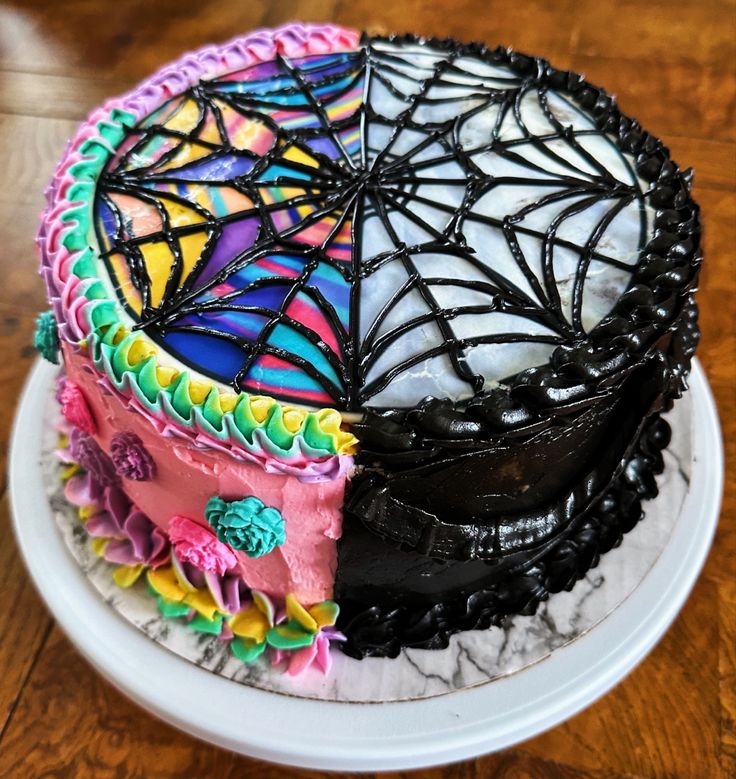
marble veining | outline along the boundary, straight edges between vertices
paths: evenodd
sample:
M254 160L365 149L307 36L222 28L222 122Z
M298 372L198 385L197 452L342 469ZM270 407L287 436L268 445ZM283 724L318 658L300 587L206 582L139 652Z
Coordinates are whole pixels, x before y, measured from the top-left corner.
M68 549L99 595L121 616L162 647L207 670L242 684L289 695L335 701L372 702L427 698L482 684L521 670L544 659L592 629L621 604L639 585L664 549L679 518L688 489L693 457L691 427L692 411L689 393L678 403L668 417L673 429L672 443L664 453L665 471L658 479L660 493L657 499L644 503L646 516L619 546L602 557L600 564L579 581L571 592L558 593L542 604L534 616L509 618L503 628L463 632L452 637L449 648L438 651L404 649L396 660L368 658L358 662L334 649L334 667L328 678L312 668L296 679L270 667L263 659L250 667L231 657L227 645L214 637L193 632L182 622L163 619L142 581L129 590L120 590L110 577L114 566L95 556L74 508L65 501L59 477L59 465L55 456L57 411L50 388L46 405L41 467L55 521Z

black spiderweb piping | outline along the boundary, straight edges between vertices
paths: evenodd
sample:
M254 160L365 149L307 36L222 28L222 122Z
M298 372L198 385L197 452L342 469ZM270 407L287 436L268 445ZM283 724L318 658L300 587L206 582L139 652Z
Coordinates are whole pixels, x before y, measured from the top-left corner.
M601 263L630 274L635 266L604 252L599 244L614 219L631 204L638 204L641 221L638 251L644 248L649 229L644 204L650 191L643 191L628 159L616 148L618 161L629 171L624 182L588 150L587 137L605 138L615 148L610 132L592 119L577 103L556 93L553 109L544 66L522 73L496 54L456 44L421 51L366 38L359 52L334 55L329 63L315 67L317 56L296 61L278 58L279 78L259 92L223 92L223 80L202 82L185 93L198 105L201 119L192 129L182 133L156 125L132 130L137 142L101 179L97 195L116 216L117 226L107 256L121 252L143 303L138 326L156 340L171 332L202 333L242 350L242 365L228 379L236 389L255 389L252 371L259 358L270 354L308 376L338 408L358 409L416 365L445 356L466 398L482 390L485 378L468 357L475 347L526 341L553 347L578 343L587 338L582 304L591 263ZM251 169L220 183L248 197L253 206L222 216L175 193L152 189L153 184L192 184L176 167L160 172L186 143L210 144L210 153L250 159ZM156 206L163 228L140 238L127 235L126 216L109 197L114 193L131 194ZM263 153L233 146L222 115L222 105L269 129L274 141ZM216 272L202 279L228 223L255 218L258 223L255 238ZM211 291L265 258L300 257L301 269L297 276L263 275L216 297ZM501 234L519 274L501 274L467 236L470 226ZM161 241L171 249L173 264L160 301L152 301L151 282L140 248ZM502 215L489 215L477 206L500 188L549 188L549 193ZM517 331L459 333L456 323L495 313L515 315L535 325ZM125 170L127 161L156 135L173 140L175 146L154 165ZM329 267L339 275L350 294L347 318L315 278L318 267ZM290 304L303 295L321 312L332 339L290 314ZM561 249L575 254L569 308L561 300L555 263ZM276 113L291 98L317 119L303 129L285 128ZM216 324L216 316L235 312L260 322L257 335L246 338ZM564 224L596 206L586 242L579 244L559 236ZM180 239L203 230L207 235L196 263L185 273ZM463 133L469 122L487 115L495 117L482 142L470 145ZM201 218L196 224L172 225L166 205L174 202L192 208ZM333 121L335 106L359 85L364 98L352 113ZM381 297L375 280L388 271L399 284L380 283L388 293L373 312L366 308L366 299ZM221 142L202 141L201 130L206 116L215 115ZM530 132L525 115L532 107L547 120L548 132ZM273 305L242 302L245 297L266 289L280 290ZM557 208L545 228L529 227L525 220L549 206ZM313 225L326 225L322 242L309 245L299 238ZM514 175L489 174L483 159L503 160ZM315 361L283 336L291 331L323 359ZM444 275L423 269L429 257L446 260ZM338 244L350 229L350 258L342 257ZM305 397L285 386L278 396L299 402ZM558 114L561 99L575 118L567 124ZM306 152L318 165L307 165L288 151ZM271 196L278 187L293 193L278 202ZM484 70L484 65L502 65L509 75ZM350 130L359 133L357 148L349 147ZM331 142L334 154L324 153L317 141ZM529 257L529 240L535 241L537 256ZM413 296L412 316L403 306ZM376 253L378 225L383 248Z

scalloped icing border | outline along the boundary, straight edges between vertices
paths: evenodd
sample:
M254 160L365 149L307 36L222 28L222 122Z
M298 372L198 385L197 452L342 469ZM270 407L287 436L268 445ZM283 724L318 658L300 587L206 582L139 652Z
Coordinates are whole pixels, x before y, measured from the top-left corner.
M111 382L119 392L133 401L132 407L165 423L198 431L198 440L222 450L223 444L267 460L271 469L278 470L282 460L285 472L312 471L315 461L339 460L322 470L323 478L334 478L347 472L358 443L354 435L344 430L341 412L330 408L313 411L281 403L270 397L224 391L213 382L190 378L189 372L162 365L157 358L158 348L142 333L131 332L121 323L118 302L110 298L96 271L97 256L89 240L95 181L129 128L162 103L207 76L273 59L278 52L292 57L358 47L361 34L338 26L292 24L273 30L259 30L219 46L207 46L176 61L126 95L108 101L93 112L70 141L46 191L47 205L37 237L42 273L59 327L59 336L72 350L84 353L100 374Z

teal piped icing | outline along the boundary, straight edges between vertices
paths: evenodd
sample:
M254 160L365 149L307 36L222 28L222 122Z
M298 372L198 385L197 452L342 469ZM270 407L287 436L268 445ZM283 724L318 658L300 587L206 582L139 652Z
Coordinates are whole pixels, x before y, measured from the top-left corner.
M220 541L252 558L261 557L286 541L285 523L281 513L275 507L268 507L260 500L253 496L233 501L228 501L214 495L205 506L205 517Z
M133 395L151 414L167 417L184 428L195 428L221 441L232 441L256 456L266 456L286 462L297 458L315 460L350 451L356 439L339 430L339 424L332 423L330 433L323 429L319 412L305 412L296 430L285 425L283 407L274 401L266 414L255 416L252 404L257 398L242 392L225 412L218 390L214 385L201 404L192 402L190 390L192 381L188 372L183 371L167 386L160 384L155 356L130 361L130 351L141 337L141 333L128 333L120 321L117 305L98 276L98 258L89 243L95 184L106 163L125 136L125 128L135 126L136 118L132 113L115 108L95 125L98 136L84 140L77 149L82 157L67 169L75 180L68 189L69 207L58 217L69 227L63 232L61 243L68 251L77 253L70 267L72 273L81 281L78 290L90 303L81 310L90 331L87 340L93 364L122 392Z
M36 330L34 336L34 346L45 359L54 364L59 364L59 341L57 327L57 323L53 312L49 310L40 314L36 321Z

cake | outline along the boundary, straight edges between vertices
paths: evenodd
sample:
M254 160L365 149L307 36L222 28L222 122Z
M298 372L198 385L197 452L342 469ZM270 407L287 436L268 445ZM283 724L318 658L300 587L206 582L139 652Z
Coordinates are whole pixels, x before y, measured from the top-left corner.
M65 493L120 586L147 586L163 614L226 641L244 663L267 658L296 674L312 664L329 669L331 645L354 657L395 657L403 647L443 648L454 632L500 625L509 615L534 613L541 600L572 586L643 517L642 501L655 495L670 431L661 416L683 392L698 333L694 293L700 261L698 208L690 196L691 172L678 169L664 144L619 110L613 97L580 76L510 49L409 36L373 37L332 25L290 24L189 53L129 93L95 110L70 142L49 187L37 244L51 308L39 317L35 345L61 368L57 388Z

